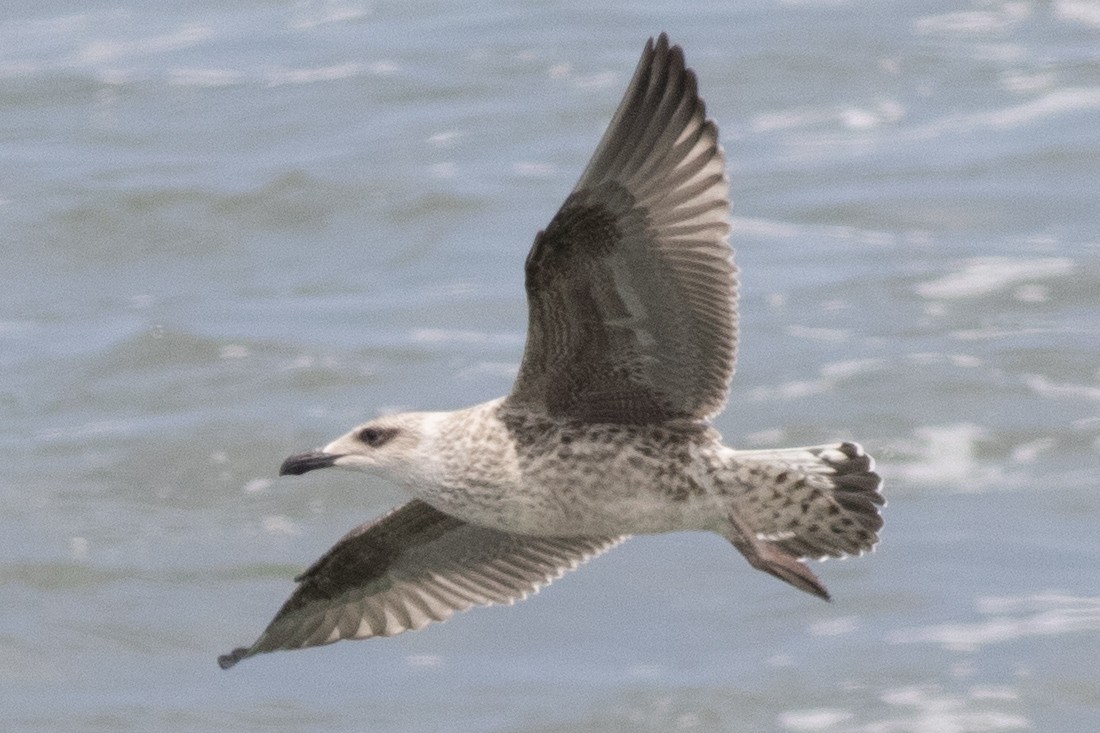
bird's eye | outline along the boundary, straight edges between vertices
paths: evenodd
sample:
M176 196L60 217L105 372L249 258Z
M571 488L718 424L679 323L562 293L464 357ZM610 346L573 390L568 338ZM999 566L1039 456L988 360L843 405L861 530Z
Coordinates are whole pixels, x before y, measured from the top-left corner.
M369 446L376 447L386 442L396 434L396 430L391 430L372 427L367 427L360 430L357 437L360 441Z

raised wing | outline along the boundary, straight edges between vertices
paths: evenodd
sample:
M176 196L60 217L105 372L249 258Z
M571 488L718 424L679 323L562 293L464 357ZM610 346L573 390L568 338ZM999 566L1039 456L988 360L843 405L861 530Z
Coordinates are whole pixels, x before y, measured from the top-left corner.
M650 39L624 97L584 174L548 227L537 236L526 263L529 322L525 354L508 404L586 421L641 424L678 418L704 419L722 409L733 372L736 343L736 273L727 239L728 189L716 125L706 118L694 73L685 67L683 52L662 34L655 43Z
M300 584L255 643L218 657L223 670L252 655L275 650L305 648L342 640L394 635L445 619L474 605L511 604L622 541L625 537L582 537L560 538L525 536L475 526L454 518L416 499L380 518L354 529L296 579Z

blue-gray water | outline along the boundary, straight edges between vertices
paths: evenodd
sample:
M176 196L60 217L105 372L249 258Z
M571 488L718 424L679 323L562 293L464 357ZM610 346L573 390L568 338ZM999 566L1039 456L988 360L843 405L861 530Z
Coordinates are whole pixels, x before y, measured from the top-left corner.
M401 2L111 3L7 3L0 30L0 729L54 731L636 731L1082 731L1100 728L1100 9L1089 1L628 3L405 3ZM337 472L276 480L278 462L391 407L452 408L506 393L523 345L522 262L535 231L545 225L585 164L649 36L664 30L685 47L728 153L736 256L743 272L743 342L729 409L716 422L731 445L764 447L857 438L879 459L890 503L882 542L875 555L816 567L836 599L827 605L751 570L723 540L698 534L635 539L516 607L477 610L414 634L260 657L222 673L214 656L255 637L293 587L289 579L348 529L404 499L391 485Z

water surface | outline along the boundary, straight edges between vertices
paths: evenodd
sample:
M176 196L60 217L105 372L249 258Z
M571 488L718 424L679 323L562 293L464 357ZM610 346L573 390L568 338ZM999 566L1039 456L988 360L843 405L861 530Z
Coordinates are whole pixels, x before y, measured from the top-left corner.
M64 1L7 8L0 26L0 486L0 727L13 730L775 731L1077 731L1100 727L1100 485L1100 206L1100 14L1091 2L787 2L611 4L597 12L587 3L77 3ZM395 487L343 473L276 479L284 456L322 443L382 409L459 407L507 392L524 343L523 256L582 170L628 79L646 37L664 30L685 47L728 153L736 255L743 272L743 348L729 408L716 422L731 445L767 447L857 438L879 459L890 502L882 544L873 556L817 567L836 600L826 605L751 570L720 538L690 534L635 539L515 608L481 609L412 635L257 657L224 674L214 657L254 638L292 588L291 578L349 528L404 500Z

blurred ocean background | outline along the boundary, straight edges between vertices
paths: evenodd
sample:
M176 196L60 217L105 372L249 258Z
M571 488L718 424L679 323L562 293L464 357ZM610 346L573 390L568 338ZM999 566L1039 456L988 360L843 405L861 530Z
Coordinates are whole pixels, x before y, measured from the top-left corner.
M871 733L1100 730L1100 3L1081 0L897 2L827 0L676 3L291 1L237 2L5 2L0 23L0 730L18 731L849 731ZM635 539L513 608L478 609L414 634L257 657L223 673L214 657L255 638L293 587L290 579L347 530L405 500L395 486L338 471L278 480L278 463L386 409L451 409L506 393L519 361L525 330L522 260L580 173L622 93L646 38L663 30L685 48L728 154L736 258L743 272L742 346L729 409L715 421L730 445L758 448L857 439L879 460L889 501L882 543L872 556L814 566L836 598L826 605L753 570L720 538L695 533Z

